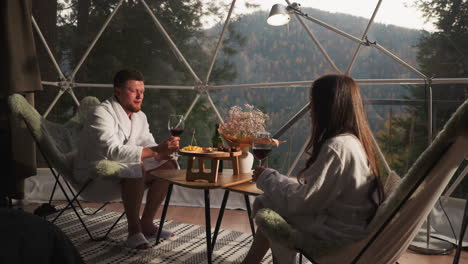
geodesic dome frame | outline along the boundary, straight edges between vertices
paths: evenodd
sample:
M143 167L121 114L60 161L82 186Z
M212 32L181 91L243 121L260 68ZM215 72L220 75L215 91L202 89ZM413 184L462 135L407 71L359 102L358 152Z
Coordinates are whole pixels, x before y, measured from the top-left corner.
M400 66L416 74L420 78L396 79L354 79L360 84L425 84L427 108L428 136L430 142L432 138L432 84L441 84L468 83L468 78L433 78L427 76L379 44L368 39L368 34L383 0L379 0L363 33L360 38L347 33L304 13L294 4L293 13L304 29L307 34L320 51L324 58L336 73L345 73L351 75L353 66L363 47L373 48L400 64ZM160 32L178 60L182 63L193 79L193 85L187 86L165 85L156 85L146 84L145 87L151 89L191 90L197 93L183 117L188 117L199 100L203 95L208 101L220 122L224 122L222 117L210 95L210 91L225 89L280 87L288 87L309 86L314 80L301 81L222 85L210 85L210 78L217 57L222 46L222 42L236 4L236 0L232 1L209 64L208 72L204 78L200 78L174 42L164 27L160 22L145 0L139 0L140 6L145 9L159 32ZM73 91L74 87L93 87L97 88L112 87L112 84L87 83L74 82L76 75L105 30L125 0L120 0L102 26L71 73L67 75L62 71L33 16L33 24L57 72L60 81L42 81L46 85L57 86L59 90L43 115L45 119L65 92L70 94L75 104L79 106L79 102ZM304 18L324 28L342 36L357 44L348 67L343 71L339 69L315 35L305 22ZM282 135L307 112L310 104L306 104L272 135L277 139ZM305 144L288 170L288 176L298 163L305 148ZM398 103L392 100L385 100L387 104ZM290 1L286 0L287 5L292 6ZM378 102L370 100L370 105Z

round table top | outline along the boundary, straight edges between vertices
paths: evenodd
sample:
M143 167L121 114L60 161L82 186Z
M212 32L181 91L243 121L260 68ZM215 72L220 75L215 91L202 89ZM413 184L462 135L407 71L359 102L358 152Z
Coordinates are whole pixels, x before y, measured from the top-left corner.
M233 169L224 169L223 172L219 172L218 177L216 182L211 183L204 180L186 181L186 170L162 170L150 172L153 175L159 179L181 186L189 188L198 189L209 189L224 188L252 181L252 173L242 173L238 175L233 175Z
M242 151L233 152L213 151L206 152L204 151L185 151L179 150L179 154L184 156L188 156L204 158L223 158L234 157L242 155Z
M248 182L244 183L232 186L226 187L227 190L240 193L246 194L254 196L259 196L257 195L263 194L263 191L257 188L255 182Z

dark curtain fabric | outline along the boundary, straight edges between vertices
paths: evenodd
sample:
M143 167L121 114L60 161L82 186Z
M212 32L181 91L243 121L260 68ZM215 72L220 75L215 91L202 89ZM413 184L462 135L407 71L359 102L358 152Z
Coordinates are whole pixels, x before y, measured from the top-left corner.
M31 13L31 4L29 0L3 0L1 1L2 8L0 16L1 22L1 39L3 50L2 59L5 69L0 73L2 78L3 84L2 90L8 94L38 91L42 89L40 74L36 54L35 43L33 33Z
M34 91L42 90L40 72L36 56L35 43L33 33L31 13L31 4L29 0L1 0L0 5L0 41L1 45L0 54L1 62L0 78L2 82L0 88L0 135L2 136L0 144L2 148L0 153L6 174L2 174L3 182L0 195L22 199L24 194L24 178L31 176L36 174L36 157L34 144L23 122L10 117L7 105L7 97L14 93L22 93L30 103L34 104Z

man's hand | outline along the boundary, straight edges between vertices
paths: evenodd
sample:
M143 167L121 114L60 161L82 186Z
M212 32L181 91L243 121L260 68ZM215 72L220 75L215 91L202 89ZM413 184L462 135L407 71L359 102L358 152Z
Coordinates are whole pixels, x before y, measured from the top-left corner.
M259 167L256 167L253 173L253 181L257 181L258 178L260 174L262 174L265 169L265 167L257 166Z
M169 158L169 155L179 150L179 144L180 138L178 137L172 137L163 141L157 146L151 149L154 149L152 150L158 153L159 158L164 159Z

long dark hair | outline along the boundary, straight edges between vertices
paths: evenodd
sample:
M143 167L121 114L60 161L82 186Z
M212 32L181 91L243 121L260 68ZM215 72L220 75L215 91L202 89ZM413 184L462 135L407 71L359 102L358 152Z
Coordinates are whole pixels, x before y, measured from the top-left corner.
M372 173L377 181L379 173L377 165L376 150L374 146L371 133L364 110L361 95L358 87L355 81L347 75L333 74L322 76L313 82L310 91L310 111L312 124L311 125L311 137L306 147L306 153L310 155L304 168L302 169L297 177L298 183L304 183L304 173L316 160L323 143L328 139L338 135L347 133L356 136L361 143L367 156L369 166Z

